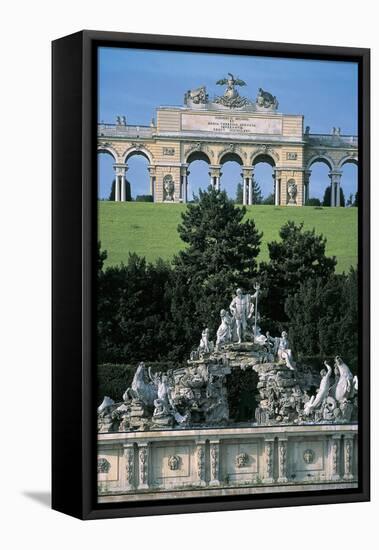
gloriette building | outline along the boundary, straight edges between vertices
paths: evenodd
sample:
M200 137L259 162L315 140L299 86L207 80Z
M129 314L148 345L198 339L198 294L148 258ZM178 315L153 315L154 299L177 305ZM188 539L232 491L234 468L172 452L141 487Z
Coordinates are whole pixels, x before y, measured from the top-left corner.
M189 166L192 161L203 160L208 163L210 184L219 190L223 164L228 161L237 161L241 167L244 204L253 204L252 181L255 166L260 162L267 162L273 167L273 186L276 206L303 206L309 195L309 180L313 163L322 161L328 166L331 188L331 206L339 206L339 191L343 165L349 162L358 163L358 137L353 135L342 135L339 128L334 128L330 134L312 134L309 127L304 127L304 117L300 114L285 114L280 112L278 100L271 94L259 88L256 99L252 100L241 95L237 89L246 83L230 74L216 83L223 87L223 94L211 99L204 86L185 92L184 105L158 107L150 126L127 125L126 117L117 117L116 124L98 124L98 151L109 154L114 158L115 181L115 201L124 201L126 197L125 178L129 159L135 154L145 156L149 164L150 192L155 202L187 202Z

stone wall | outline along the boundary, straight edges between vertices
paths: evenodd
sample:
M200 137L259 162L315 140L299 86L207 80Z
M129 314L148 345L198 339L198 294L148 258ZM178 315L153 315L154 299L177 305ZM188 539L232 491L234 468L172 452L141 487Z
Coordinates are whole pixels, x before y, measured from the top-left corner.
M172 496L210 496L215 494L233 494L275 492L357 487L357 424L343 424L337 425L325 424L318 425L284 426L163 431L124 433L102 433L98 435L98 502L166 498Z

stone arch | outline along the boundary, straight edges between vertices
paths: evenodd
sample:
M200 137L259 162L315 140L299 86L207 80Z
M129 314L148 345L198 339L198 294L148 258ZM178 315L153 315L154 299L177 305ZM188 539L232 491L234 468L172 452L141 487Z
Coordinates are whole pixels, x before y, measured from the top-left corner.
M346 155L340 159L340 160L338 163L338 169L341 170L344 165L349 163L354 164L357 166L358 166L358 158L355 154L353 155Z
M210 148L200 142L189 146L184 152L184 162L189 163L195 160L203 160L209 164L211 164L214 156L214 151Z
M219 158L219 164L222 165L228 162L236 162L241 166L243 166L243 160L239 154L235 152L224 152Z
M145 157L148 161L150 165L154 164L154 161L153 156L151 152L148 148L141 144L132 144L132 146L126 149L122 156L122 163L127 163L128 158L129 158L133 155L141 155Z
M199 160L204 161L209 164L211 164L211 161L208 155L208 154L201 150L197 151L198 150L192 150L187 156L185 162L188 164L192 163L191 162Z
M97 148L97 152L101 154L102 153L111 155L113 158L115 163L118 163L119 160L117 152L116 152L111 145L107 144L102 144L100 143Z
M272 149L271 147L263 145L257 149L252 152L250 156L250 165L254 165L260 162L265 162L269 164L274 167L279 160L279 156L277 152Z
M218 153L217 164L223 164L229 161L235 161L242 166L247 156L245 152L239 147L231 143L230 145L226 147Z
M320 153L313 155L307 162L307 170L310 170L312 165L317 162L319 162L323 163L327 165L331 171L336 170L335 162L333 160L327 153Z
M263 145L253 151L250 156L250 163L253 169L254 179L260 186L261 192L264 198L265 198L273 194L275 205L279 199L278 193L279 191L279 184L275 175L275 170L280 157L277 152L269 146Z

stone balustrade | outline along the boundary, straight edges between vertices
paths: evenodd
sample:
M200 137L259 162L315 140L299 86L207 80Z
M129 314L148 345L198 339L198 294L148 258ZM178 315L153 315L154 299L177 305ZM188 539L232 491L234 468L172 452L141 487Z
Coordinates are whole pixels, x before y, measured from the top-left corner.
M98 486L99 502L166 498L172 496L208 496L216 494L230 494L286 492L357 487L357 424L322 424L314 425L272 426L176 430L118 433L99 433L98 438Z

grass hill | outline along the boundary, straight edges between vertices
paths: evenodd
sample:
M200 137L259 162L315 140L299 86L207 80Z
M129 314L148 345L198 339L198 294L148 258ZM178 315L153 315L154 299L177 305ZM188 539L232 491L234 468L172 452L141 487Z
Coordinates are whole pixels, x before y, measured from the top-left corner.
M168 260L184 246L177 233L177 227L181 219L180 215L187 206L180 204L163 204L99 201L99 236L102 246L109 253L105 266L127 262L129 252L134 252L152 262L159 257ZM327 239L327 254L337 256L337 272L347 271L350 266L356 266L357 260L358 213L357 208L282 207L255 205L249 207L246 216L254 219L259 231L263 232L263 239L259 260L266 260L268 256L267 242L279 239L278 230L288 220L293 220L297 223L304 222L305 229L315 229L318 234L322 233Z

